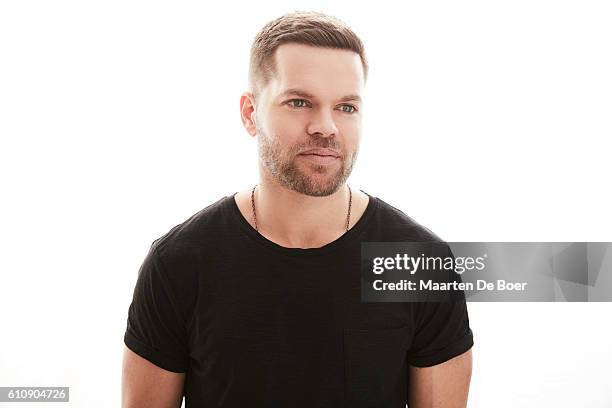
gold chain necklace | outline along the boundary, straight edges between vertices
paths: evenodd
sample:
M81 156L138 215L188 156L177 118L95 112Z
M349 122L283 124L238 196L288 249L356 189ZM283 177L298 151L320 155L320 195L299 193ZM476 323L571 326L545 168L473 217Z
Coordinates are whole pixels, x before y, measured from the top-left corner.
M347 184L347 186L349 190L349 200L348 211L346 221L346 231L348 232L349 229L350 217L352 201L352 192L349 186ZM254 194L256 186L258 185L255 185L252 190L251 197L253 216L255 228L258 232L256 213L255 206Z

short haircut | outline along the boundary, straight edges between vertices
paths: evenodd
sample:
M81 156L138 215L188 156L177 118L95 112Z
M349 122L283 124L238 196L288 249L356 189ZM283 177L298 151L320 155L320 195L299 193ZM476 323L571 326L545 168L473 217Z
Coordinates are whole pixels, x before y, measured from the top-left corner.
M275 51L280 45L288 43L298 43L317 47L350 50L358 54L361 60L364 74L364 81L367 81L368 67L364 46L359 37L343 22L337 18L320 12L310 11L296 11L284 15L266 24L256 36L251 47L249 75L249 88L256 98L259 93L268 83L276 72L274 57Z

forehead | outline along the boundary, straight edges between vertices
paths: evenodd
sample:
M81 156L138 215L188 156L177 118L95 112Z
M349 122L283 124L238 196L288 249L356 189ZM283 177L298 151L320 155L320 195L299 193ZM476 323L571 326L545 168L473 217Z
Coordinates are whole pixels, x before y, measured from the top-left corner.
M359 55L351 50L343 50L317 47L293 43L280 45L274 55L276 66L276 75L270 83L272 94L277 95L289 89L302 89L316 95L328 95L332 96L354 94L360 95L362 91L364 78L363 69Z

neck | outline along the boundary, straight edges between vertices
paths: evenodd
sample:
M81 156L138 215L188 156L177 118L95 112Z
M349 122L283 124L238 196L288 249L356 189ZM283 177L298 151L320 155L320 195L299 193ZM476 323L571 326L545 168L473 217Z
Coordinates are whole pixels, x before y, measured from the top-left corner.
M272 181L263 180L257 185L254 196L258 229L261 234L283 246L301 248L319 247L338 238L346 232L346 224L349 202L349 188L345 183L333 194L323 197L312 197L287 189Z

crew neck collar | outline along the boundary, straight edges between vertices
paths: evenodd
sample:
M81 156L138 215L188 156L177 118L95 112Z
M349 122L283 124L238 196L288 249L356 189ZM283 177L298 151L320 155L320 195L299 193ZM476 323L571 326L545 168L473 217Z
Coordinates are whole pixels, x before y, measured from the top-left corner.
M261 245L275 252L297 257L307 257L318 256L329 253L357 239L368 225L372 215L378 207L379 201L377 197L373 196L362 190L361 191L369 197L368 203L364 212L357 222L345 233L333 241L321 247L315 248L291 248L282 246L268 239L258 232L243 216L236 202L235 197L236 193L226 197L226 208L237 221L243 231L251 238Z

